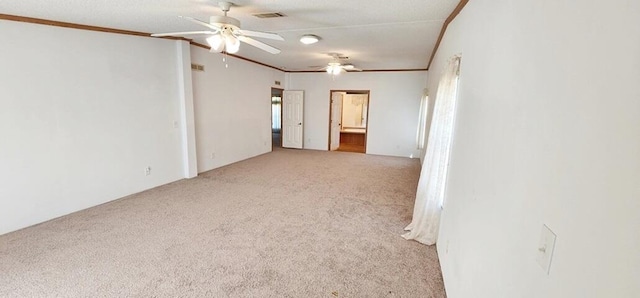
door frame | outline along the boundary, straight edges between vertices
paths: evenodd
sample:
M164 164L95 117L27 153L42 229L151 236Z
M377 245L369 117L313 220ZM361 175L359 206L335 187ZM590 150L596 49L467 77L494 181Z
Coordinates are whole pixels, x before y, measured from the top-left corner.
M272 101L272 97L279 94L281 98L280 111L280 125L281 129L280 134L280 142L279 147L282 147L283 140L282 135L282 116L283 108L282 101L283 93L285 89L281 88L277 88L271 87L271 95L269 99L270 101L270 106L271 108L273 104ZM273 121L273 114L270 108L270 114L271 118L270 125L271 138L273 139L273 127L272 129ZM273 145L272 143L272 147L273 149Z
M369 115L371 99L370 90L335 90L333 89L329 91L329 122L328 127L329 131L328 136L328 143L327 150L331 152L331 129L332 111L331 107L332 95L335 92L344 92L347 94L367 94L367 112L365 134L365 142L364 149L366 155L367 149L368 140L369 120ZM342 117L342 115L339 116Z

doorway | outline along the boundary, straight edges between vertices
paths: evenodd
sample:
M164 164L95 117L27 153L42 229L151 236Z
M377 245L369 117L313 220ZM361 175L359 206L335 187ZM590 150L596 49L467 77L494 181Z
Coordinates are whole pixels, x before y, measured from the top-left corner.
M271 121L272 143L272 148L282 148L282 101L283 89L271 88Z
M362 153L366 153L368 122L368 113L370 105L370 90L330 90L329 143L328 150L333 151L341 151Z

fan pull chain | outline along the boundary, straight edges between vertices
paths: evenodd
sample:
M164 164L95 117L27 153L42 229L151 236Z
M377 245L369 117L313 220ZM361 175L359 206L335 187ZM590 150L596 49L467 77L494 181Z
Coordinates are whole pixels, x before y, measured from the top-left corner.
M225 68L228 68L227 57L227 53L225 50L222 60L225 65Z

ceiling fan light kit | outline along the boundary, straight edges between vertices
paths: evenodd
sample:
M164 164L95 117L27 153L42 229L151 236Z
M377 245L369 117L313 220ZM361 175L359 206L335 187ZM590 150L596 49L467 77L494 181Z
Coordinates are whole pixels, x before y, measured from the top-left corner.
M310 34L305 34L300 38L300 42L306 45L308 45L313 44L318 42L320 38L318 36Z
M340 63L336 62L330 62L327 67L326 69L327 73L331 74L332 75L336 75L340 74L343 70L343 67L341 67Z
M223 28L220 34L213 35L207 38L206 40L210 47L212 52L217 52L219 53L225 51L229 53L233 54L238 52L240 47L240 43L239 39L234 36L230 31Z

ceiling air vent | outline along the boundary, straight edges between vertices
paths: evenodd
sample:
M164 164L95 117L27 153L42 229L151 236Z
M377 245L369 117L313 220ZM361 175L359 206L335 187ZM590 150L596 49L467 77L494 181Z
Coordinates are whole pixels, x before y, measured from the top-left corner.
M203 65L195 64L191 64L191 69L197 71L204 71L204 67Z
M350 58L347 56L342 55L344 54L329 52L331 53L327 53L327 55L331 56L333 59L340 60L346 60Z
M271 13L265 13L253 14L253 16L260 18L275 18L283 17L287 16L282 13L278 12L273 12Z

